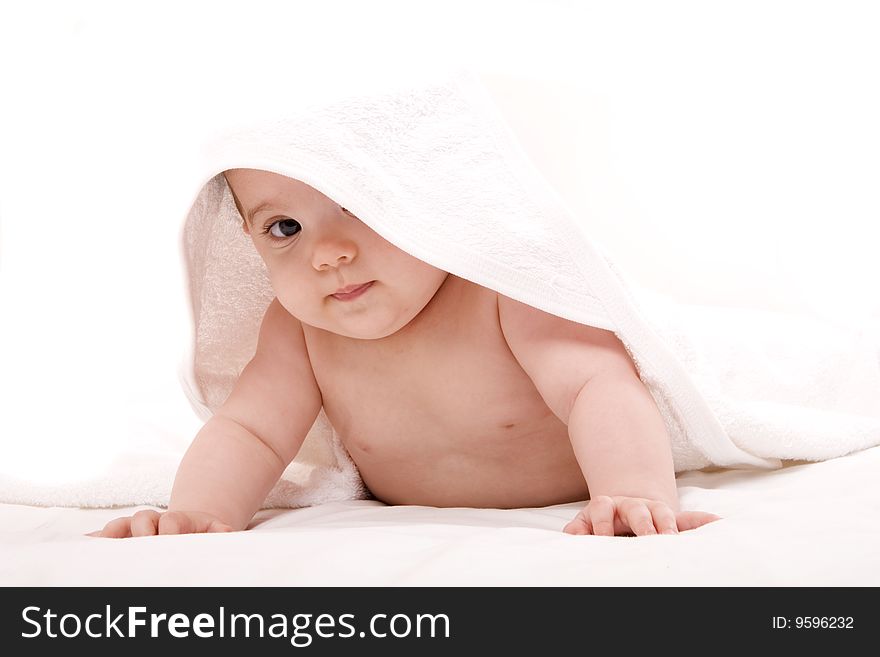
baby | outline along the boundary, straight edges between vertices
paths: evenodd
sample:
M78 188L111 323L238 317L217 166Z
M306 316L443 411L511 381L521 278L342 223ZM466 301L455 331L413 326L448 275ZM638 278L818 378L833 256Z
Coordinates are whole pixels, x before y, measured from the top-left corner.
M113 520L93 536L116 537L244 530L299 448L322 407L345 445L373 496L386 504L507 508L534 507L590 500L564 528L566 533L603 535L673 533L695 528L719 518L706 512L679 512L670 442L661 415L621 342L613 333L555 317L424 263L392 245L330 198L302 182L267 171L235 168L224 173L242 218L242 226L266 265L275 296L263 317L255 355L242 372L231 394L196 436L179 466L167 512L147 510Z

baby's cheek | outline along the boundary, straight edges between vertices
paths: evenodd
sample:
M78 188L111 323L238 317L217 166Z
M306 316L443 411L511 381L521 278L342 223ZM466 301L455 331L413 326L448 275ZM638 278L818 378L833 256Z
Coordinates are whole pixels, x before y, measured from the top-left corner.
M300 321L304 321L302 310L302 306L293 299L291 299L291 294L285 294L285 291L274 290L275 294L282 306L287 312Z

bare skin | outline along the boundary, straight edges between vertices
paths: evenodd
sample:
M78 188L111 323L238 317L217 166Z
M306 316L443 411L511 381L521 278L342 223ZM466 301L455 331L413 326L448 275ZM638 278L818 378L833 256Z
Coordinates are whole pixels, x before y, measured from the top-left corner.
M497 294L450 274L422 312L401 331L378 341L351 340L323 330L304 327L309 356L324 399L324 410L358 466L365 483L377 499L392 504L415 504L433 506L520 507L543 506L587 499L588 489L569 442L567 427L550 410L506 344L498 319Z
M658 410L615 334L549 315L419 261L388 243L348 211L306 184L269 172L241 169L225 172L248 233L267 266L276 297L263 320L257 351L226 402L200 431L180 465L168 512L146 511L112 521L95 536L118 537L243 530L298 449L321 407L339 434L374 497L389 504L518 508L590 500L563 531L599 535L677 533L719 519L714 514L679 510L668 437ZM352 299L337 291L369 281L369 287Z

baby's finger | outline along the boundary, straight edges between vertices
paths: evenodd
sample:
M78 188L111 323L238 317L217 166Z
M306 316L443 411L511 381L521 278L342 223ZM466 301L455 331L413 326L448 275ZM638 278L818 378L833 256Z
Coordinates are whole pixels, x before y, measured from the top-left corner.
M215 520L208 526L207 532L213 533L230 532L235 531L231 526L219 520Z
M155 536L158 532L158 525L160 513L154 510L142 510L135 513L131 520L131 533L132 537L149 536Z
M613 500L608 496L597 496L595 499L591 499L585 511L585 515L592 525L593 534L599 536L614 536L614 524L615 506Z
M562 531L565 533L576 535L592 534L592 527L582 508L573 520L566 524Z
M677 534L678 530L675 512L666 504L659 502L649 502L648 505L653 517L655 528L662 534Z
M685 531L694 529L714 521L721 519L721 517L711 513L696 511L687 511L676 514L676 520L679 531Z
M206 529L197 527L194 519L188 514L175 511L166 511L160 518L158 522L158 532L160 535L173 534L196 533L204 531Z
M121 517L108 522L105 526L100 535L103 537L112 538L127 538L131 537L130 517Z
M158 525L159 534L181 534L215 532L229 532L234 531L232 527L209 514L196 512L167 511L160 517Z
M620 502L618 512L630 529L636 536L651 535L656 533L651 512L644 501L629 498Z

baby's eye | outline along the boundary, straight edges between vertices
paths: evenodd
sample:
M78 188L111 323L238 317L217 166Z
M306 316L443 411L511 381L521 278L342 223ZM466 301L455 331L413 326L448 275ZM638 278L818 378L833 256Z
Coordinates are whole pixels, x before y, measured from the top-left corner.
M295 220L289 218L285 218L274 222L265 227L263 232L268 234L277 239L284 239L292 236L299 232L302 228L300 224Z

